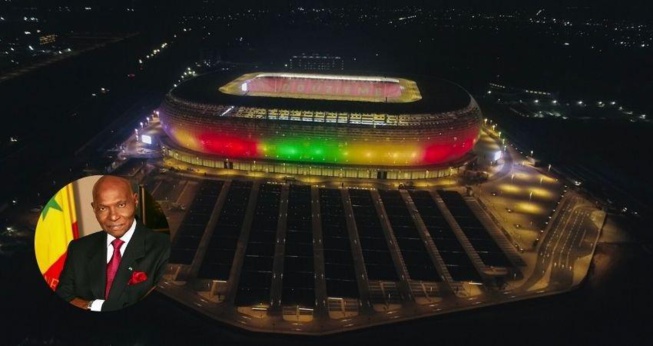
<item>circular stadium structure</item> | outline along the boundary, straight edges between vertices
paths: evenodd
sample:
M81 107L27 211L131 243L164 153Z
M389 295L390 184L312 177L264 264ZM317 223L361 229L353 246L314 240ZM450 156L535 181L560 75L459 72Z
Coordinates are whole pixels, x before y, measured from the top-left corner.
M201 166L273 173L392 179L414 179L446 176L469 159L471 151L478 138L482 120L480 109L471 95L459 86L445 80L420 77L409 79L388 77L294 73L240 73L223 71L202 75L187 81L170 91L159 109L160 120L169 139L163 141L164 154L176 159Z

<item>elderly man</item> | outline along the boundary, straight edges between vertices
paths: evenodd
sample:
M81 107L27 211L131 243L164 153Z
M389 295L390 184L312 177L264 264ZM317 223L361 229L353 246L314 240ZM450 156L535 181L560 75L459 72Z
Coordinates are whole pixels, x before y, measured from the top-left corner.
M161 278L170 253L169 237L165 234L154 232L135 221L135 214L138 203L138 195L134 193L128 180L120 177L107 175L100 178L94 185L92 207L98 222L103 230L72 241L68 247L67 256L56 292L64 299L77 307L93 311L108 311L117 310L137 302L149 293Z

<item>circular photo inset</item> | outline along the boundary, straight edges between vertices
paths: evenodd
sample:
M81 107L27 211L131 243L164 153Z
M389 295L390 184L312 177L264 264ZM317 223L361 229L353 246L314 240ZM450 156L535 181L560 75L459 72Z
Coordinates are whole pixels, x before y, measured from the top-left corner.
M84 177L70 183L57 192L42 209L35 233L35 253L39 268L46 282L61 298L75 306L89 311L111 311L118 310L138 302L153 290L163 275L170 253L170 240L168 224L160 206L144 188L122 177L110 175Z

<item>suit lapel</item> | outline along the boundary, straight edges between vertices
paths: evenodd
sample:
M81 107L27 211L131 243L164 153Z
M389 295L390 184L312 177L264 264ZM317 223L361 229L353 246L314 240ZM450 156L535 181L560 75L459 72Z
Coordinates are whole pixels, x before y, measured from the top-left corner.
M140 259L145 256L145 238L142 230L140 224L137 223L135 231L125 250L124 254L122 258L115 278L110 291L108 299L113 301L119 299L126 287L132 275L133 270Z
M91 290L95 299L104 299L106 282L106 255L107 248L106 241L106 232L100 231L105 235L97 238L97 242L93 249L99 249L99 251L94 251L89 254L87 265L89 278L89 282L91 283Z

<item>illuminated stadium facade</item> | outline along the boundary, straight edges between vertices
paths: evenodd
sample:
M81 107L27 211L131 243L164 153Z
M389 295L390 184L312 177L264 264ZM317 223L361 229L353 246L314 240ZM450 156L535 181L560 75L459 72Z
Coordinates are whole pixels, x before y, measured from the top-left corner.
M203 75L185 82L168 94L159 110L163 128L171 140L163 141L164 152L167 156L196 165L219 168L287 174L302 174L359 178L408 179L433 178L449 175L470 158L469 153L478 138L481 122L481 112L474 99L457 85L438 79L410 80L401 78L285 73L259 73L239 74L221 72Z
M221 72L196 77L171 90L158 110L160 123L167 136L160 141L172 167L185 167L174 159L199 166L230 169L200 180L197 175L177 175L151 182L174 200L187 206L174 233L165 281L158 286L165 295L216 320L253 331L321 335L475 307L505 282L523 278L524 261L502 232L492 222L480 205L471 203L453 179L416 182L411 189L396 189L394 179L419 179L444 177L456 173L472 156L470 152L477 141L483 118L474 99L463 89L449 82L433 79L281 73L243 73ZM453 187L450 191L431 189L431 185ZM248 173L246 177L229 177L239 171ZM369 182L364 178L391 180ZM217 171L205 169L205 176Z

